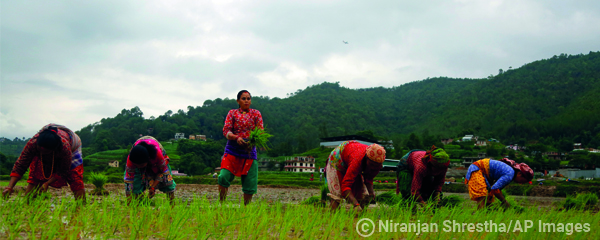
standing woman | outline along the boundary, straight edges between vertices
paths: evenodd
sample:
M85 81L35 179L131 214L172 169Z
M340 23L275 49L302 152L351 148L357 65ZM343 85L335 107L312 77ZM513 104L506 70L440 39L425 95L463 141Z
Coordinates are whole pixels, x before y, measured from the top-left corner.
M154 197L156 188L165 193L172 204L175 197L176 184L171 175L171 169L169 165L169 158L161 144L157 140L150 136L144 136L136 141L127 158L126 169L124 177L125 185L125 191L128 203L131 203L132 194L136 197L143 193L147 188L149 191L148 198Z
M223 134L228 140L221 163L221 171L218 178L219 190L219 198L221 202L226 199L228 188L235 177L241 177L244 200L245 206L251 201L253 194L257 193L258 171L258 166L256 162L257 157L256 146L251 149L247 149L248 144L244 139L248 138L251 131L257 127L263 129L263 121L261 113L255 109L250 109L251 101L251 94L246 90L241 90L237 95L237 102L240 108L230 110L226 118L223 130Z
M517 164L515 161L505 158L499 161L487 158L485 159L479 160L470 165L467 172L465 181L468 185L470 199L478 202L478 209L489 206L494 200L494 196L502 202L504 207L508 208L511 205L506 201L504 196L501 191L506 186L513 181L521 184L529 182L533 179L533 171L529 166L524 163Z
M360 211L376 196L373 189L373 179L379 172L385 159L385 149L378 144L366 145L353 140L344 142L334 149L329 156L327 162L326 173L328 187L330 192L328 195L331 199L331 210L337 209L342 199L346 199L348 203L353 204L355 210Z
M13 188L27 170L28 167L30 171L27 186L25 193L37 195L38 191L46 192L49 186L60 188L64 186L69 185L76 199L85 201L85 192L83 180L83 163L81 151L81 141L77 134L64 126L55 124L50 124L45 126L35 135L28 142L24 148L20 156L15 163L10 175L11 177L9 184L3 191L3 196L8 196L13 192Z

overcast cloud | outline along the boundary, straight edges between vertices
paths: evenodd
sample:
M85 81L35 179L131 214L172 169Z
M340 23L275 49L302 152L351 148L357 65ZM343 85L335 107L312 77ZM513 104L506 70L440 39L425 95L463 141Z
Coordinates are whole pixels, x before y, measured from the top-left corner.
M349 88L390 87L435 76L481 78L498 73L498 69L517 68L526 63L564 53L577 54L600 50L600 1L502 0L384 1L257 1L173 1L2 1L0 8L1 24L0 41L0 137L30 137L44 125L51 122L63 124L76 130L107 117L113 117L122 110L140 106L146 118L193 106L201 106L206 99L234 98L238 90L247 89L254 95L285 98L287 94L325 81L337 83Z

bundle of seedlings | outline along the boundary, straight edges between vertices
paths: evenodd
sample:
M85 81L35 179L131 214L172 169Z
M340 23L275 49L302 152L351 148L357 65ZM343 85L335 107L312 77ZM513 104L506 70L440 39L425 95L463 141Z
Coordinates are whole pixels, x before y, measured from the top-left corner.
M100 195L104 196L105 195L109 195L108 191L104 189L104 185L107 183L108 179L106 175L99 173L92 172L90 175L89 179L91 183L95 186L95 189L90 193L93 195Z
M518 213L520 213L524 212L525 208L520 205L520 204L516 202L513 197L509 196L505 190L503 188L502 192L504 196L506 201L511 205L508 209L505 209L502 203L502 202L497 199L492 203L489 209L492 210L513 210Z
M250 152L255 147L268 151L269 149L267 142L268 144L268 138L272 137L274 136L266 132L266 130L262 128L256 127L255 129L251 131L249 137L246 141L248 143L247 147L247 151Z

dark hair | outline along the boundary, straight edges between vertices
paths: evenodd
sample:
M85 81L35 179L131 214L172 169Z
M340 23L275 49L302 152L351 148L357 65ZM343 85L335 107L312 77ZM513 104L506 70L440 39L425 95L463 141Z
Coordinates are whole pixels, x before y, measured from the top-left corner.
M145 142L141 142L132 148L129 154L129 159L134 163L138 164L142 164L148 162L149 162L150 158L156 157L157 152L155 148L154 147L149 145Z
M58 135L58 129L55 127L50 127L40 133L39 134L37 140L37 145L44 148L51 149L55 149L60 145L61 141L60 137Z
M241 100L240 99L243 93L248 93L250 96L251 98L251 93L250 95L249 91L245 90L242 90L238 92L237 96L237 100Z

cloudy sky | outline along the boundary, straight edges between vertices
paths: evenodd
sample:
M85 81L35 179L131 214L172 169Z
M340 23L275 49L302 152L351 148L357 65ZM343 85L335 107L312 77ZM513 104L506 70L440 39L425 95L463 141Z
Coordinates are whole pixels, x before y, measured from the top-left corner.
M0 137L30 137L44 125L51 122L63 124L76 130L107 117L113 117L122 110L140 106L146 118L203 104L206 99L233 98L240 89L249 89L253 95L285 98L287 94L314 84L339 81L341 85L349 88L388 87L436 76L480 78L499 73L499 69L517 68L529 62L550 57L561 53L576 54L600 50L600 1L513 0L371 1L304 0L294 1L232 1L226 0L204 1L110 1L1 1L0 61Z

